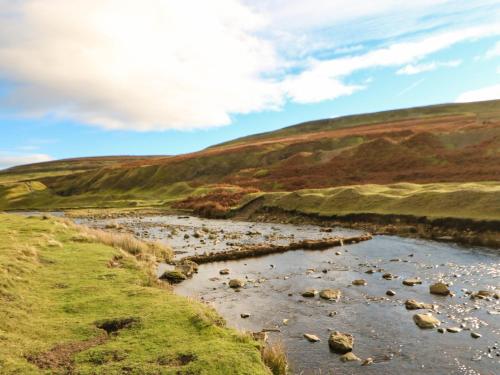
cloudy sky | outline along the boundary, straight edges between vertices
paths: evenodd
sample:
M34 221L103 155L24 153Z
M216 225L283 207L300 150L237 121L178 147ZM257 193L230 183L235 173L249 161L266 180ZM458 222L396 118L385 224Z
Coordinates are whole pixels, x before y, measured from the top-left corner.
M142 154L174 154L192 151L239 136L270 130L308 120L427 104L500 98L500 0L422 0L418 1L374 0L114 0L0 0L0 169L13 165L74 156Z

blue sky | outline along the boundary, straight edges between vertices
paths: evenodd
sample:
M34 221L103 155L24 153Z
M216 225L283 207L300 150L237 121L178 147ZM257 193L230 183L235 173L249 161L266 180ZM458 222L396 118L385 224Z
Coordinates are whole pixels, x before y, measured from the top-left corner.
M113 155L172 154L189 152L244 135L267 131L313 119L439 103L500 98L500 3L496 1L468 1L424 0L414 5L391 0L361 1L355 7L348 1L216 0L209 2L162 0L137 1L91 0L22 0L15 2L0 0L0 168L24 163L79 156Z

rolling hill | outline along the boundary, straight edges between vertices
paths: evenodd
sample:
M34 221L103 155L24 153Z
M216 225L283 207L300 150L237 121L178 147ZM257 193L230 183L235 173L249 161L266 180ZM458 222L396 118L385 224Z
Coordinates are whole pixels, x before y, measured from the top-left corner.
M301 210L305 212L329 215L343 215L351 213L364 213L418 215L433 217L456 217L480 220L500 219L500 196L498 188L500 179L500 100L473 103L441 105L397 110L307 122L271 132L241 138L193 153L175 156L81 158L16 167L0 173L0 209L48 209L94 207L174 207L192 209L211 205L221 212L241 206L257 197L264 197L267 203ZM292 202L283 203L286 194L292 194Z

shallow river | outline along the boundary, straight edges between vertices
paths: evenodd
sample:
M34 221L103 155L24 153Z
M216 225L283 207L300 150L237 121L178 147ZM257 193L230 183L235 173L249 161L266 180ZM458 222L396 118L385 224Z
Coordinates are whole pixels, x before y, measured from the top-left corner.
M178 294L197 297L214 306L232 327L253 332L269 329L280 331L268 333L270 341L283 341L295 374L500 374L500 301L494 298L472 300L465 291L498 290L500 277L500 252L492 250L390 236L376 236L373 240L323 251L296 251L250 259L201 265L198 274L174 288ZM316 226L301 226L209 220L189 217L165 216L118 219L111 221L134 231L136 235L169 243L177 252L177 257L212 251L224 251L239 243L278 243L360 233L355 231L335 228L332 233L326 233ZM439 305L434 314L442 322L441 327L462 327L459 333L439 333L436 329L422 330L415 325L411 316L426 310L407 311L403 302L408 299ZM355 339L353 352L362 359L373 358L374 364L362 367L359 362L342 363L337 355L328 350L328 335L333 330L352 334ZM318 298L304 298L300 294L307 288L322 289L342 289L343 296L337 303ZM429 294L429 284L440 280L450 283L455 296L437 296ZM248 284L238 292L228 287L226 282L233 278L245 279ZM424 283L412 287L402 285L402 280L409 277L420 277ZM102 226L110 224L109 220L83 220L87 225ZM320 337L321 342L311 343L302 336L306 332ZM352 286L354 279L367 280L366 286ZM393 280L384 280L381 275L387 272L397 275ZM229 268L230 274L224 277L218 273L222 268ZM389 288L397 293L390 298L385 294ZM478 339L471 338L471 332L482 334ZM241 313L250 314L248 318L241 318Z

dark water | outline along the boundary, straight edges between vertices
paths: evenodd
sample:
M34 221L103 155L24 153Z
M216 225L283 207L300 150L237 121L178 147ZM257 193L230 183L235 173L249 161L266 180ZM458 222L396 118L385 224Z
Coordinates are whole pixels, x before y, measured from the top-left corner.
M176 287L177 293L198 298L214 306L226 319L230 326L249 331L277 328L280 332L269 333L271 341L281 340L286 347L294 373L313 374L500 374L500 300L471 300L465 291L498 290L500 277L500 257L498 252L427 241L377 235L373 240L323 251L297 251L238 261L214 263L200 266L199 274ZM318 227L220 221L168 216L139 219L122 219L118 221L139 235L165 240L184 255L230 248L233 242L285 242L307 238L319 238L339 234L357 233L349 230L337 230L333 233L322 233ZM426 310L409 311L403 306L406 298L439 305L434 314L442 323L441 327L464 327L460 333L438 333L435 329L421 330L413 322L412 315ZM330 352L327 341L331 329L352 334L355 338L354 353L363 359L370 357L374 359L374 364L362 367L359 362L341 363L338 355ZM330 288L342 290L343 296L337 303L314 298L303 298L300 293L308 288L321 289ZM429 293L429 284L440 280L450 283L455 297L434 296ZM228 288L227 281L232 278L246 279L247 285L238 292ZM402 280L408 277L420 277L424 284L411 287L402 285ZM304 332L317 335L322 341L310 344L303 336ZM351 281L362 278L368 282L367 286L352 286ZM382 275L386 271L400 277L392 280L383 280ZM221 268L230 268L230 276L218 275ZM202 227L206 228L197 239L191 235ZM389 289L395 290L397 296L389 297L384 294ZM477 340L470 336L471 331L479 333L483 336ZM241 312L252 315L246 319L240 317ZM99 226L107 222L97 221L92 224ZM370 269L374 270L374 274L365 274ZM184 239L186 232L190 238Z

